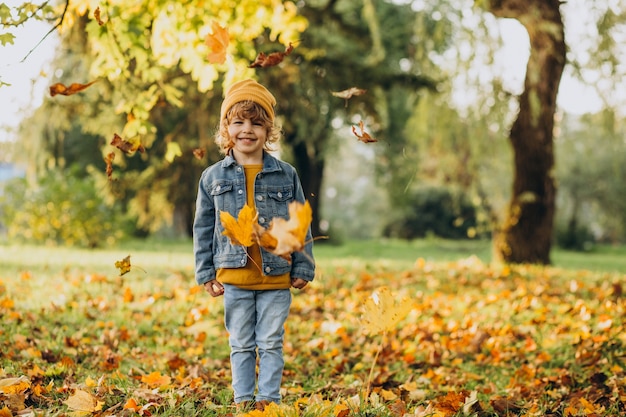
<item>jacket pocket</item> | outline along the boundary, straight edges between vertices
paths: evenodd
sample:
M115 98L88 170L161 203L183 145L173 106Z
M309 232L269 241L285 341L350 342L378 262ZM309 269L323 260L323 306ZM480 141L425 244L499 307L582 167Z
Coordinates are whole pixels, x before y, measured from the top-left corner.
M294 191L293 186L282 186L280 187L268 187L268 201L270 206L269 208L273 217L279 217L288 218L288 203L294 200Z

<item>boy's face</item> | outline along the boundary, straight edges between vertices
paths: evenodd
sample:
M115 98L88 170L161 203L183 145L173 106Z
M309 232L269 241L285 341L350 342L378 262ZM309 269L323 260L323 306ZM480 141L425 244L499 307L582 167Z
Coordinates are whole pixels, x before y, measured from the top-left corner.
M241 163L247 162L262 161L263 150L267 137L267 129L261 120L255 120L247 118L233 117L228 126L228 133L230 138L234 144L233 149L236 159Z

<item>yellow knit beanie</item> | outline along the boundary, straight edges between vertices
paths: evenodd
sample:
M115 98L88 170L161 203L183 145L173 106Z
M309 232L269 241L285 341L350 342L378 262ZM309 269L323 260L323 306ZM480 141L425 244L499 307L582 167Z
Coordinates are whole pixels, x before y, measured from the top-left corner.
M274 107L276 104L276 99L264 86L251 79L247 79L233 84L226 92L225 97L222 103L220 120L224 119L229 109L238 102L245 101L252 101L262 106L265 110L272 121L274 120Z

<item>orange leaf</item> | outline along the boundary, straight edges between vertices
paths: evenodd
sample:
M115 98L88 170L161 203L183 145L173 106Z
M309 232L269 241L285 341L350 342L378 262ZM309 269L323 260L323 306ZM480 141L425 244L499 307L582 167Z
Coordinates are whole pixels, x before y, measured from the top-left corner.
M95 397L89 393L85 391L79 389L64 402L70 409L77 411L90 413L101 410L104 403L100 401Z
M158 372L154 371L148 375L141 376L141 382L146 384L152 388L158 388L168 386L171 382L171 377L166 375L162 375Z
M97 7L94 11L94 17L100 26L102 26L104 23L102 19L101 18L101 12L99 7Z
M220 220L225 230L224 230L223 235L227 236L234 245L250 246L254 243L253 238L253 225L256 220L256 213L251 207L246 204L239 213L236 220L230 213L223 211L220 212Z
M28 389L31 385L29 378L25 376L22 376L18 378L10 378L0 379L0 392L6 394L18 394L22 393Z
M269 229L265 229L255 223L255 230L259 245L270 252L287 260L291 260L291 253L302 251L305 244L305 240L312 218L312 210L308 200L304 204L294 201L289 204L289 220L281 218L276 218L272 219Z
M274 52L267 55L261 51L255 59L249 66L249 68L255 68L259 67L264 68L273 66L277 65L283 61L285 57L289 55L293 51L294 47L291 41L286 48L284 52Z
M197 159L202 160L205 155L205 150L202 148L197 148L193 149L193 154Z
M92 81L86 84L74 83L67 87L64 84L60 83L53 84L49 89L50 91L50 95L53 97L58 94L68 96L84 90L96 82L97 80Z
M131 153L137 151L144 153L145 149L141 143L138 139L131 141L123 140L119 135L115 133L113 138L110 144L116 147L126 154Z
M129 398L125 404L124 403L123 409L128 409L132 410L136 412L140 410L141 408L137 403L135 399L131 398L130 399Z
M211 51L207 58L210 63L223 64L226 60L228 44L229 44L229 34L228 29L220 26L216 21L212 21L212 33L206 36L205 42Z
M110 152L105 156L106 170L107 177L110 181L112 178L113 168L112 164L115 157L115 153L114 152Z
M355 126L352 126L352 131L355 136L357 136L358 140L362 141L364 143L378 142L376 141L378 140L372 137L366 132L365 133L363 121L359 121L359 125L361 132L361 134L357 133Z

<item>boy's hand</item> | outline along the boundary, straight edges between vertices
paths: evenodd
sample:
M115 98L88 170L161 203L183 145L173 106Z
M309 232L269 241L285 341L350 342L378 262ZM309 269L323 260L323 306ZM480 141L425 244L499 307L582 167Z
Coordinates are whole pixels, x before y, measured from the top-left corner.
M303 289L308 283L309 282L305 280L300 278L292 278L291 281L292 288L293 287L297 289Z
M205 283L204 286L205 290L211 294L211 296L216 297L220 296L224 294L224 288L222 284L216 280L212 280L210 281Z

